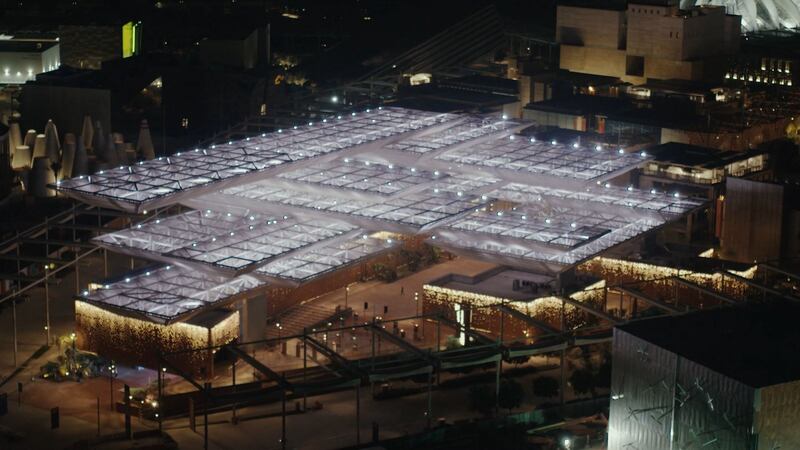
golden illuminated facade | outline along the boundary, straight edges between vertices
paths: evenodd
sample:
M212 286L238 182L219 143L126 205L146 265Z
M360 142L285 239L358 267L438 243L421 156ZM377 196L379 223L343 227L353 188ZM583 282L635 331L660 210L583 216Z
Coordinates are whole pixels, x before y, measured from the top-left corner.
M76 311L75 318L77 344L80 348L95 352L119 363L150 367L159 367L159 355L172 352L187 352L182 354L171 356L170 361L181 366L183 370L195 370L210 366L207 353L190 351L208 347L223 345L236 339L239 335L240 317L238 311L226 311L218 315L220 319L213 323L198 325L192 321L161 324L116 313L76 299L75 306Z

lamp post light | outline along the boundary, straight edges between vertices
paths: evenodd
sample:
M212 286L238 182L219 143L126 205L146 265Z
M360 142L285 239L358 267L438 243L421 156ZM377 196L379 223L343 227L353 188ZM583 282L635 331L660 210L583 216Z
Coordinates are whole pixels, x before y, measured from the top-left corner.
M114 378L118 377L118 372L114 362L113 359L108 367L109 376L110 384L110 406L112 413L114 410L114 397L113 392Z
M348 307L348 296L350 288L350 284L345 287L345 309L349 308Z
M72 352L68 353L67 364L68 371L76 376L78 375L78 364L76 358L76 333L72 332L70 335L70 339Z

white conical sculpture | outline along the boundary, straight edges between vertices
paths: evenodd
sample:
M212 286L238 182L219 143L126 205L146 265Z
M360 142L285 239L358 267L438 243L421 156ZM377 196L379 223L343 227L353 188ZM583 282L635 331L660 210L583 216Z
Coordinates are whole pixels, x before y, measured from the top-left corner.
M37 134L34 143L32 155L32 158L35 162L36 158L47 157L46 147L45 142L45 134Z
M31 168L31 152L30 148L26 145L20 145L16 147L13 159L11 165L13 170L21 171L22 170L27 170Z
M117 152L114 142L113 134L109 133L107 137L106 144L106 148L103 154L104 161L108 163L110 167L117 167L120 163Z
M18 122L13 122L9 124L9 143L10 155L13 161L13 156L15 151L17 147L23 144L20 127Z
M33 167L30 174L28 189L28 192L36 197L51 197L55 196L55 191L47 186L50 184L55 184L56 181L54 173L51 169L51 161L46 157L34 158Z
M58 180L68 179L72 177L73 169L75 160L76 146L76 140L74 134L68 133L65 136L65 140L62 153L61 167L60 165Z
M146 160L150 160L155 158L154 148L147 120L145 119L141 121L139 134L136 148L136 152L139 158Z
M37 134L35 130L31 129L29 129L26 133L26 134L23 140L23 145L25 145L32 149L34 148L36 138Z
M80 137L83 142L84 149L91 149L93 144L94 134L94 128L92 124L91 116L85 114L82 128Z
M128 158L125 147L124 138L122 134L116 132L112 134L114 146L119 164L125 165L129 164Z
M77 145L75 151L74 160L72 170L72 177L88 174L88 157L86 149L84 143L84 139L80 138L77 141Z
M97 157L101 159L105 159L105 152L107 148L107 143L106 145L102 124L100 121L97 121L94 128L92 141L91 148L93 152Z
M50 159L51 163L57 164L60 160L60 151L61 147L56 126L50 118L47 123L44 131L46 156Z

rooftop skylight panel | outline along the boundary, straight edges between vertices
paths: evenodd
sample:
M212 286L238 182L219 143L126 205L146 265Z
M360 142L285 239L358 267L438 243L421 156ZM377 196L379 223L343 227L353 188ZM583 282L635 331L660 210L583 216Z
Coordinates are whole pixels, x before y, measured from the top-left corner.
M359 217L382 220L423 227L442 219L468 211L476 206L475 199L466 195L455 195L443 192L436 193L433 189L410 193L399 197L368 199L355 199L335 198L328 195L310 193L272 186L270 182L261 182L242 187L238 187L225 190L224 194L233 195L240 199L256 200L309 209L314 211L339 213Z
M238 294L267 285L264 281L249 275L243 275L236 277L229 277L198 272L194 270L176 265L168 265L163 267L144 270L103 286L93 291L84 291L79 298L91 303L110 306L146 316L157 322L169 322L183 315L201 308L212 306Z
M246 214L197 210L163 219L152 220L144 224L138 224L129 229L103 235L95 240L99 243L135 252L152 253L168 259L179 259L211 265L219 268L239 271L254 268L268 260L327 239L331 239L352 231L357 227L342 222L328 219L301 220L287 216L274 216L250 213Z
M397 243L365 235L304 251L288 256L267 264L257 270L257 273L283 279L299 282L303 282L374 255L394 247Z
M438 180L445 179L447 175L437 172L431 172L413 167L408 168L373 162L366 160L345 158L344 159L303 168L281 174L279 177L284 179L302 183L324 186L331 186L348 190L359 191L366 191L383 195L392 195L412 187Z
M646 212L657 212L671 216L683 214L702 205L702 201L682 196L678 193L654 190L650 191L637 189L632 187L613 186L609 183L591 186L582 190L556 189L543 186L536 186L517 183L509 183L499 189L494 190L487 194L496 198L523 203L535 203L543 200L567 206L573 206L583 202L590 204L605 204L618 206Z
M436 157L437 160L463 165L532 173L560 177L566 177L586 181L594 179L618 170L635 167L645 161L645 157L639 154L606 150L599 151L578 145L573 145L533 141L524 137L512 136L496 139L470 146L450 150Z
M474 139L493 133L503 131L513 125L518 125L518 122L503 120L472 118L465 122L436 133L432 133L420 138L413 138L404 140L388 145L387 148L420 154L424 154L429 152Z
M433 184L433 189L438 192L447 192L452 194L465 193L469 194L477 190L486 188L501 181L500 179L488 176L458 174L454 174Z
M486 234L560 246L573 246L594 239L608 231L603 225L608 225L607 220L613 220L613 216L602 217L597 215L583 215L570 212L562 212L557 215L550 215L540 210L528 211L512 211L482 212L476 212L449 225L452 229Z
M512 257L524 261L538 261L564 266L571 265L602 252L616 245L641 235L665 222L643 218L632 220L623 220L605 217L595 218L591 215L582 216L580 220L583 225L573 222L566 226L563 222L549 228L537 223L532 226L521 223L531 221L530 217L522 218L523 213L520 213L507 223L496 221L488 213L481 215L464 218L436 233L437 244L486 253Z
M94 199L101 204L124 208L139 208L143 202L151 202L199 187L210 187L219 182L257 173L292 162L313 157L406 132L452 121L459 116L393 108L382 108L300 126L287 132L280 131L259 137L250 137L201 149L196 149L156 159L59 182L58 189L90 202Z

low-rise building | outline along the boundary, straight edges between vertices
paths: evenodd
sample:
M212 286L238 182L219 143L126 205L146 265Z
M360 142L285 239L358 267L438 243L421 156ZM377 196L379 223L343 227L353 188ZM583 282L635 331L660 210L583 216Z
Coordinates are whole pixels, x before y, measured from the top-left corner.
M610 417L609 422L609 449L618 450L633 448L657 450L679 448L755 449L796 448L800 445L800 433L794 425L800 417L797 406L800 393L800 372L795 345L800 335L793 319L800 311L795 304L775 304L709 310L682 315L633 322L614 328Z
M724 7L714 6L693 7L687 10L682 10L676 0L652 1L643 0L629 3L625 9L622 5L601 6L589 5L560 5L557 12L556 38L560 45L560 68L572 71L617 77L633 83L642 83L649 79L716 80L723 76L725 64L719 64L735 54L739 46L740 16L726 14Z
M60 46L58 41L54 39L10 39L8 40L0 40L0 84L21 84L34 79L39 74L57 69L60 65Z

